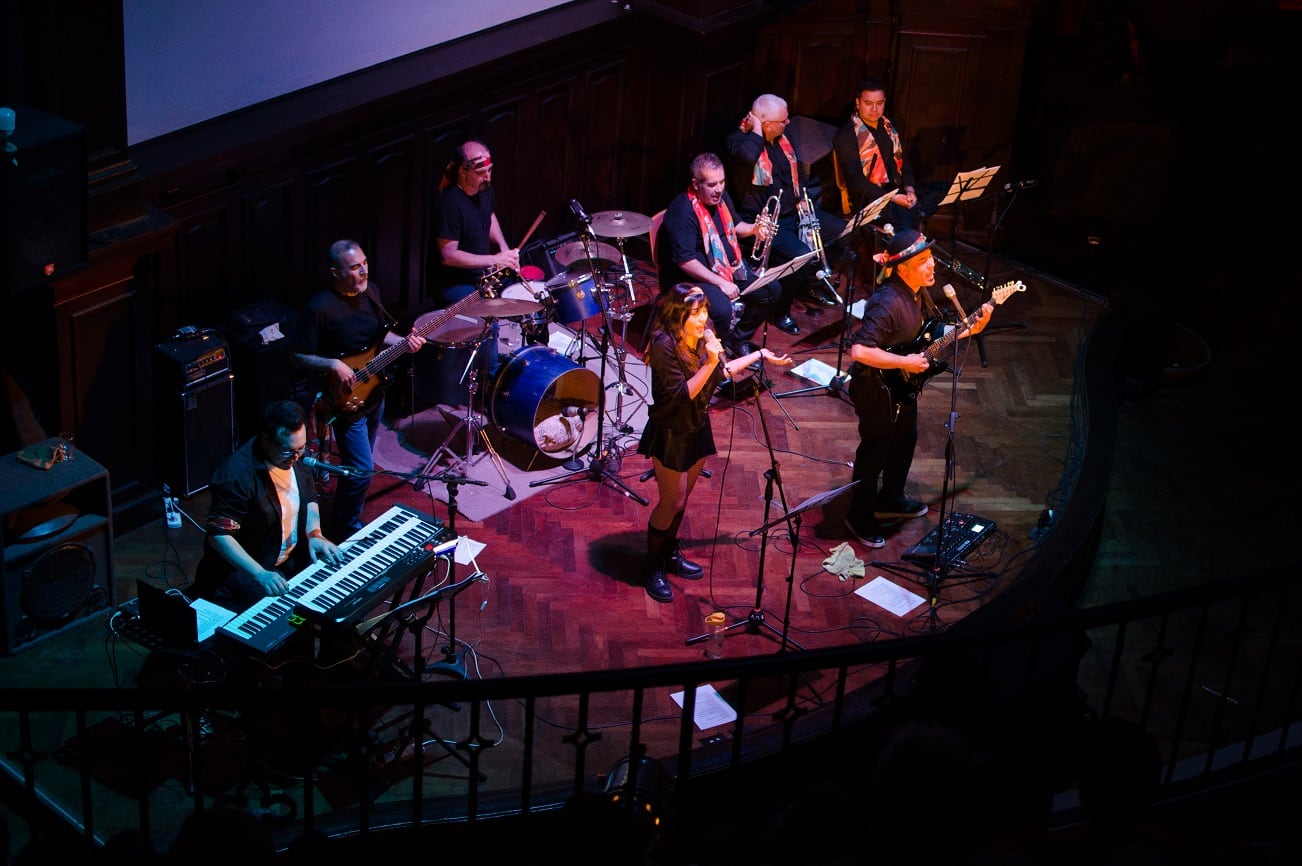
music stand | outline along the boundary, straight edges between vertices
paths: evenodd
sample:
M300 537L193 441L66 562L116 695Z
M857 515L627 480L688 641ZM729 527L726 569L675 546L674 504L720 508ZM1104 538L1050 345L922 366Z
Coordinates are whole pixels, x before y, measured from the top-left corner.
M819 255L816 250L800 255L780 265L767 269L740 293L742 295L746 295L755 291L773 281L795 273Z
M775 394L779 398L822 392L835 396L845 392L847 387L847 375L842 370L849 331L846 325L850 318L855 295L857 268L857 253L851 248L846 255L838 282L844 277L847 286L842 303L842 328L837 344L838 351L835 370L826 383L815 385ZM877 231L871 224L884 210L897 190L892 189L863 208L847 223L845 229L832 241L834 245L851 236L858 229L866 225Z
M967 172L961 171L957 172L946 194L938 204L936 209L963 201L977 200L983 197L993 178L1002 166L978 168ZM956 213L951 223L951 233L949 254L952 264L951 269L957 273L957 234L958 216ZM982 366L987 366L987 362L983 334L975 337Z

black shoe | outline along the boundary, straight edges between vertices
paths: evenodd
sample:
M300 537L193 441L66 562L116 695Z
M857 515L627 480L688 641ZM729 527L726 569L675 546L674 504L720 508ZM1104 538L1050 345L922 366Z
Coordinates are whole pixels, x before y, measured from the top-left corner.
M905 497L898 501L890 501L876 505L874 517L879 519L888 518L915 518L923 516L928 513L928 506L924 503Z
M844 521L844 525L848 529L852 536L867 547L872 548L882 548L885 544L885 538L874 534L870 531L862 531L855 526L848 516Z
M800 335L801 329L795 320L789 314L782 319L772 322L776 327L789 335L796 336Z
M700 579L704 573L703 567L699 564L689 560L683 555L681 548L676 546L668 558L666 564L666 571L688 580Z
M648 594L653 600L662 603L668 603L673 601L673 591L665 576L663 569L656 569L646 578L645 587Z

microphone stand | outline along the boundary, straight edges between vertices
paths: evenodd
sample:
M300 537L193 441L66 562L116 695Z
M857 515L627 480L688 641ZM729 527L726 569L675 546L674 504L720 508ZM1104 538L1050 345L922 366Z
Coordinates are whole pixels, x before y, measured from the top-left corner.
M779 629L767 621L763 607L764 575L768 542L769 517L771 510L775 484L782 499L783 519L786 515L787 509L777 460L763 409L759 404L760 389L756 395L757 411L770 459L770 468L763 473L766 480L764 516L762 526L751 534L762 533L754 604L746 617L724 626L724 638L743 627L749 627L752 633L759 633L761 628L767 629L777 635L780 643L779 652L785 651L788 643L800 650L805 649L788 638L786 627ZM686 645L692 645L708 639L709 633L703 633L687 639ZM797 531L792 529L793 555L792 576L794 573L794 559ZM761 352L761 365L760 378L764 379L763 356ZM790 602L790 579L789 575L788 592L788 613Z
M898 574L915 574L920 584L926 588L928 597L927 629L934 631L939 627L938 609L940 588L951 575L954 564L947 556L945 540L947 531L949 499L952 486L956 486L956 463L954 445L954 435L959 414L957 410L957 384L960 373L959 350L962 339L954 339L953 344L953 353L948 366L951 372L950 409L946 424L945 469L938 509L938 521L935 550L930 565L919 575L916 569L905 569L893 564L873 560L872 565L890 570ZM988 571L964 571L965 582L984 577L993 577L996 573ZM961 323L966 317L956 296L950 299L958 310Z
M610 469L607 461L609 456L604 436L605 396L606 391L605 382L610 340L608 305L608 289L603 278L593 265L590 248L591 220L576 202L572 202L572 207L583 226L581 234L583 245L598 292L602 314L599 380L603 386L598 389L597 430L594 442L594 452L587 467L570 470L562 474L529 482L529 486L533 488L556 483L568 483L584 480L607 484L644 507L650 502L624 483Z

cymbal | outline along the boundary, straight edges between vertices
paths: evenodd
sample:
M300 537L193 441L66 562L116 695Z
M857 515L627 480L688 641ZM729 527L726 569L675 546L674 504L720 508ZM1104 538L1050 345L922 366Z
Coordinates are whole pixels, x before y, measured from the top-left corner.
M592 231L599 236L610 237L631 237L646 234L650 230L652 222L650 218L644 215L632 212L616 211L603 211L592 214Z
M586 263L586 255L581 241L574 241L559 246L554 253L555 262L568 268L571 264L580 263ZM619 251L614 247L600 242L591 243L591 252L594 260L603 260L609 263L619 262L621 258Z
M542 310L542 304L538 302L524 299L512 298L487 298L479 297L469 303L460 312L468 316L484 318L501 318L528 315Z

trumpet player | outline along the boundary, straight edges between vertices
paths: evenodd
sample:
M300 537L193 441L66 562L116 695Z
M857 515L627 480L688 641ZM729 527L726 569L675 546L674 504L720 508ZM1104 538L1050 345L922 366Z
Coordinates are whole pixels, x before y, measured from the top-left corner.
M737 358L757 351L751 340L770 312L781 290L775 280L749 294L741 294L756 278L755 269L749 265L741 249L739 238L753 238L759 230L755 224L739 219L726 189L725 169L721 160L715 153L702 153L691 162L689 186L669 203L656 237L659 285L662 293L683 282L699 285L705 292L714 333L720 335L728 357ZM770 237L776 228L770 226L764 233Z
M520 266L519 250L509 248L495 211L495 198L492 183L492 156L486 145L476 140L468 140L453 151L445 167L434 209L433 239L437 249L431 251L430 261L439 263L430 285L441 306L446 306L473 293L479 278L486 272L501 269L518 271Z
M800 237L802 209L809 210L805 217L807 224L812 221L823 238L835 238L844 229L845 221L811 204L818 197L806 192L807 177L802 177L797 154L786 133L790 120L786 100L773 94L763 94L755 99L739 126L725 138L728 183L735 196L739 217L752 224L775 196L779 206L776 216L777 230L770 243L768 267L772 268L813 250ZM790 315L794 300L799 296L821 306L836 306L838 301L816 276L819 267L806 266L783 281L783 288L771 312L771 321L781 330L794 336L801 334L799 325Z

